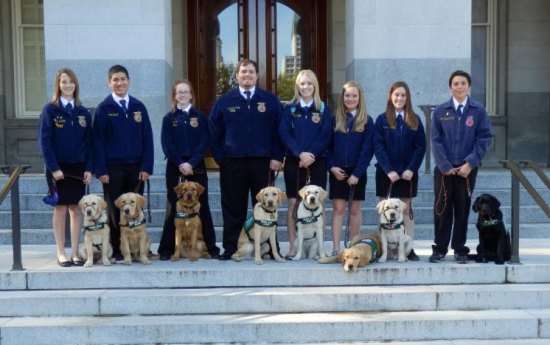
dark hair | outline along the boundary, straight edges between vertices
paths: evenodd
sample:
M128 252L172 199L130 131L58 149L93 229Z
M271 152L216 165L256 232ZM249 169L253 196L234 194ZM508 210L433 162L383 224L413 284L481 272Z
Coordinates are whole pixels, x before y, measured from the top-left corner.
M235 73L236 75L239 71L241 66L246 66L250 64L252 64L254 67L257 75L258 73L258 67L257 63L253 60L249 59L241 59L237 64L235 69Z
M393 93L397 88L402 87L405 89L406 95L406 99L404 107L404 115L405 121L408 127L414 130L418 130L418 120L413 110L410 90L406 82L402 81L397 81L392 84L389 91L388 95L386 111L386 116L388 123L391 128L396 128L395 107L392 102L391 97Z
M60 89L60 82L62 74L66 74L71 80L75 84L75 88L73 94L75 106L80 106L81 104L79 97L79 84L78 79L74 71L68 68L61 68L56 74L54 84L54 92L51 101L55 106L59 106L59 99L62 93Z
M124 66L120 65L114 65L109 69L108 74L108 79L110 80L113 74L121 72L123 72L129 80L129 75L128 71Z
M461 76L466 78L468 82L468 85L471 85L471 75L466 72L462 70L456 70L450 75L449 80L449 86L450 88L452 84L452 80L457 76Z

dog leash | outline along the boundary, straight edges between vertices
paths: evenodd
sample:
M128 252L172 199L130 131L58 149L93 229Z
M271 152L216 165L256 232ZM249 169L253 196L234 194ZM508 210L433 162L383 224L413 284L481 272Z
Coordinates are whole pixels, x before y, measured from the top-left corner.
M147 203L146 208L148 216L147 221L148 219L148 223L152 222L151 210L150 205L150 182L148 178L146 181L147 199ZM134 188L134 193L139 193L139 190L143 182L144 181L140 180L137 185L135 189Z
M351 185L353 186L350 186L350 190L348 200L348 208L347 219L346 230L344 234L344 247L347 248L349 247L349 240L350 226L351 210L354 193L355 187L355 185Z
M273 174L272 170L270 169L268 173L268 186L270 187L274 187L275 185L275 183L279 174L279 171L278 171Z

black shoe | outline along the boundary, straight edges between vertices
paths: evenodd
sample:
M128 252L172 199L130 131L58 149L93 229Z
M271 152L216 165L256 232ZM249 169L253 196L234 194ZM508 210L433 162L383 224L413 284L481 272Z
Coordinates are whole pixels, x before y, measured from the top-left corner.
M446 255L439 252L433 252L433 253L429 258L429 262L436 263L437 263L444 260L445 256Z
M124 259L123 255L119 252L120 253L113 253L113 256L112 256L115 260L116 261L123 261Z
M85 261L79 258L73 258L72 261L72 265L75 266L83 266L85 262Z
M212 259L217 260L215 259L219 260L220 258L220 254L218 253L213 253L215 254L210 254L211 258Z
M218 260L222 261L226 261L231 259L231 256L234 254L232 253L224 252L224 254L220 255L218 259Z
M456 253L455 252L454 257L457 263L462 264L466 264L468 260L468 259L467 255Z
M414 248L413 250L412 248L407 257L407 259L410 261L419 261L420 259L418 255L414 252Z
M159 254L159 260L164 261L170 260L170 255L163 254Z
M58 262L57 260L59 266L64 267L69 267L73 265L71 264L73 264L71 260L64 261L62 262L58 260Z

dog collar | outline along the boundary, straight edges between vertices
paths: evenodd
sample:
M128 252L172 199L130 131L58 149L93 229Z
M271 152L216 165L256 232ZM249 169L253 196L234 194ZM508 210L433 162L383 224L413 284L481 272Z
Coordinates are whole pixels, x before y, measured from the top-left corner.
M139 227L141 225L146 223L146 222L145 218L141 220L137 220L129 221L127 225L119 224L121 227L125 227L134 228Z
M260 206L265 212L270 214L274 214L278 211L276 210L272 210L272 211L265 208L266 207Z
M319 207L318 205L315 209L311 209L306 206L304 202L303 204L304 208L312 213L312 214L319 209Z
M370 238L364 238L357 242L352 244L352 246L358 244L363 243L369 245L371 248L372 255L371 258L370 263L376 261L377 255L377 246L376 241L375 241Z
M87 231L92 231L104 229L106 223L96 223L92 225L84 226L82 228L82 232L84 233Z
M384 224L380 224L381 228L385 230L394 230L398 229L405 224L404 223L402 220L402 222L395 224L390 223Z
M502 220L498 219L489 219L491 220L481 221L480 225L483 227L485 227L494 226L502 223Z
M200 214L196 212L192 213L181 212L177 212L175 216L175 218L183 219L187 219L195 217L199 215Z

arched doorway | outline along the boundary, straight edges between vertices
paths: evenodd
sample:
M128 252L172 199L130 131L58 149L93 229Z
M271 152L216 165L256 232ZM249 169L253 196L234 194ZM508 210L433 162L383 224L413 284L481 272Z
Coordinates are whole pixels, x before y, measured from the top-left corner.
M287 100L284 93L285 86L295 72L305 68L314 70L319 80L321 97L327 99L327 0L286 0L282 1L268 0L188 0L188 76L196 88L196 103L201 110L208 113L217 97L234 86L234 72L232 68L239 59L250 58L258 62L260 87L278 94L283 101Z

